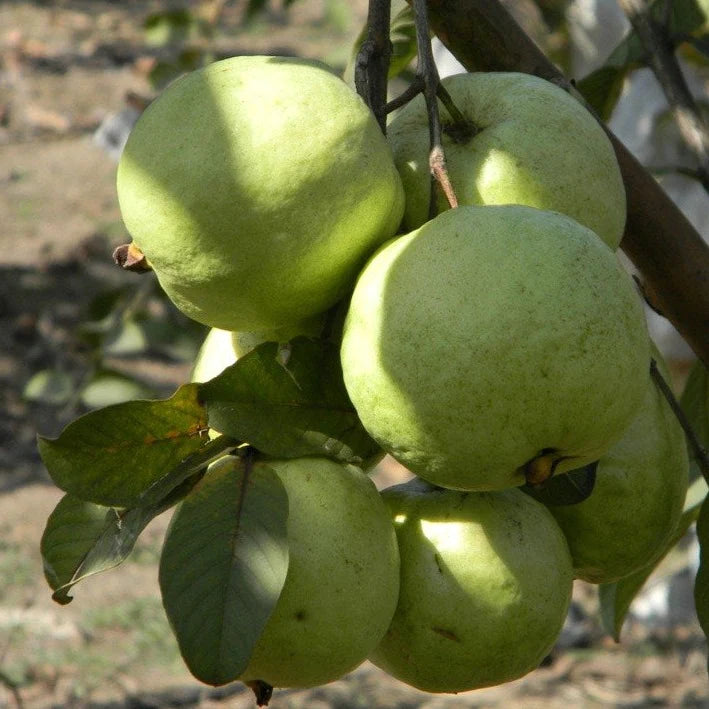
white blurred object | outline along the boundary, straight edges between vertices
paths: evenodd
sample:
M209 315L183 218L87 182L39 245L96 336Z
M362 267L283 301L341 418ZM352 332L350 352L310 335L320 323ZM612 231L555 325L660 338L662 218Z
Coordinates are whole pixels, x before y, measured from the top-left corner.
M444 78L448 76L466 72L465 68L450 52L436 36L432 41L433 56L441 78Z
M655 573L644 589L633 601L629 610L629 619L642 622L645 626L653 628L669 628L673 626L691 624L697 622L694 598L694 582L699 564L699 546L695 532L692 528L683 541L682 562L678 568L674 564L667 573Z
M666 97L650 69L639 69L634 71L626 82L621 96L608 123L609 127L641 163L655 170L692 165L692 159L671 116ZM607 57L629 29L629 23L615 0L573 0L567 11L572 48L572 64L574 76L581 78L602 65ZM669 174L659 179L664 189L706 241L709 224L709 194L696 180L677 174ZM647 316L651 336L669 363L685 363L694 360L693 352L668 320L647 308ZM706 78L693 66L683 65L683 73L696 99L706 98Z
M103 149L118 163L122 152L131 131L141 113L138 109L132 106L128 106L117 113L108 115L94 132L93 139L96 144Z

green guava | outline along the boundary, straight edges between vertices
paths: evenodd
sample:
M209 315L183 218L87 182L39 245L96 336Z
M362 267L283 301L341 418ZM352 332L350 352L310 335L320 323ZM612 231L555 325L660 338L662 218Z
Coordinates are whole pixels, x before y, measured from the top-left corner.
M381 447L417 475L441 487L469 490L503 489L576 468L599 459L620 437L637 413L649 380L650 349L642 302L613 251L590 231L565 215L521 206L468 206L446 211L414 232L391 241L375 254L358 278L345 323L341 354L345 386L364 426Z
M383 637L396 608L399 586L399 556L395 533L388 511L372 481L357 468L321 458L304 458L291 460L265 461L255 465L268 465L280 478L287 492L289 504L288 532L289 565L284 587L246 668L240 678L244 681L261 680L278 687L306 687L324 684L334 680L358 666ZM213 465L234 465L234 458L224 458Z
M122 217L135 245L143 252L169 297L187 315L210 326L233 331L263 331L288 326L329 308L346 294L367 256L398 229L403 211L403 190L385 139L373 115L358 95L321 63L289 57L241 56L219 61L174 81L146 110L131 133L118 167L117 188Z
M257 332L234 332L217 328L211 328L201 345L194 363L191 375L191 382L205 382L215 377L229 366L264 342L287 342L298 335L317 336L323 328L323 317L316 317L302 323L277 330Z
M682 513L688 485L689 465L684 433L667 401L654 382L650 380L640 411L619 441L599 461L594 488L590 496L577 505L548 506L565 535L570 548L576 577L592 583L610 583L632 574L654 562L664 550ZM653 356L667 380L669 376L660 354L654 347Z
M401 560L401 589L396 613L382 641L370 656L372 662L401 681L428 692L460 692L503 683L520 677L537 667L554 644L564 622L571 598L572 578L571 558L563 535L546 508L519 490L479 493L432 489L416 480L384 490L382 496L389 507L397 535Z
M462 116L469 122L468 127L456 125L439 100L443 129L443 144L449 176L460 204L521 204L567 214L594 231L612 248L616 249L622 238L626 217L626 200L622 177L610 140L594 117L575 99L559 87L543 79L527 74L499 72L477 72L448 77L442 82ZM428 117L423 96L419 95L399 112L388 127L387 135L402 179L406 196L404 227L410 231L427 221L430 190ZM438 210L443 211L449 205L439 190Z

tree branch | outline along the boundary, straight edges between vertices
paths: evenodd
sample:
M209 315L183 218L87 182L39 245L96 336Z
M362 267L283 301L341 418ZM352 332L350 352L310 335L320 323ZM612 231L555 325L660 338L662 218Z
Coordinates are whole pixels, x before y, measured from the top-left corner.
M645 60L657 79L674 114L682 139L695 156L698 164L695 176L709 193L709 132L683 74L675 53L675 47L669 33L669 25L658 23L652 16L644 0L619 0L619 3L632 25L646 52ZM672 4L666 0L666 8Z
M369 0L367 27L367 36L358 53L355 64L355 83L358 94L363 98L374 114L383 133L386 133L386 110L389 66L391 54L390 29L391 0Z
M614 135L609 132L624 179L628 202L628 215L625 234L621 246L643 276L645 288L659 310L672 322L699 357L709 366L709 247L684 215L652 177ZM569 82L532 41L497 0L429 0L429 20L433 30L447 47L468 70L503 71L519 71L537 75L571 90Z

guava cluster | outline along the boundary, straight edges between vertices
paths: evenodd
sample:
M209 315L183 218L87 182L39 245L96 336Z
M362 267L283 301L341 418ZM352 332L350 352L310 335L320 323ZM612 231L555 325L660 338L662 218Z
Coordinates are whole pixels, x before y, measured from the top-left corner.
M681 512L688 479L683 433L649 376L651 357L660 360L647 335L641 299L616 254L626 220L623 182L610 142L592 116L561 88L532 76L511 73L463 74L443 81L465 121L456 123L441 105L447 168L461 206L450 210L442 195L436 195L437 215L430 219L429 131L423 97L415 98L392 119L385 138L369 110L353 90L323 64L285 57L238 57L220 61L176 81L146 110L127 143L118 169L118 194L124 222L170 298L186 314L212 327L193 372L196 381L209 379L261 342L319 335L326 311L339 305L347 308L340 342L344 384L365 429L382 448L417 476L412 481L378 492L364 470L317 458L269 461L289 493L290 563L284 589L242 679L282 686L310 686L335 680L367 658L400 680L428 692L460 692L513 680L536 668L554 645L566 617L575 577L598 583L617 580L651 563L662 553ZM596 489L578 505L547 507L521 490L598 461ZM236 464L226 457L215 468Z

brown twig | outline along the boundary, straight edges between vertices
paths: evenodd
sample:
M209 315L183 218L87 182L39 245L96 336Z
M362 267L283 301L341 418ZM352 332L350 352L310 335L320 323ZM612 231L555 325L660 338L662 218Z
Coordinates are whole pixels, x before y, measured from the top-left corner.
M645 60L659 82L676 120L680 133L684 142L694 155L698 164L695 176L709 193L709 131L703 119L698 106L690 90L676 56L674 43L670 34L669 14L662 23L655 20L645 0L619 0L619 4L627 16L646 52ZM666 0L666 9L671 8L671 2Z
M416 74L422 86L428 117L430 147L429 164L431 175L431 183L429 209L429 218L433 218L437 212L436 184L440 185L451 207L458 207L458 201L448 175L442 139L442 129L438 104L440 80L431 45L426 0L413 0L418 56Z
M690 422L685 414L668 383L664 378L657 365L656 361L652 358L650 369L651 377L658 388L666 400L682 428L702 474L709 485L709 456L700 441Z
M647 289L654 294L656 305L676 327L698 356L709 366L709 248L689 221L654 179L617 139L609 132L624 179L628 201L628 214L625 234L621 246L643 276ZM432 29L447 47L468 70L503 71L518 71L534 74L568 88L570 83L519 26L498 0L429 0L429 19Z
M384 134L386 129L388 73L391 54L391 43L389 35L391 8L391 0L369 0L367 24L367 35L356 57L354 74L356 90L373 112Z

